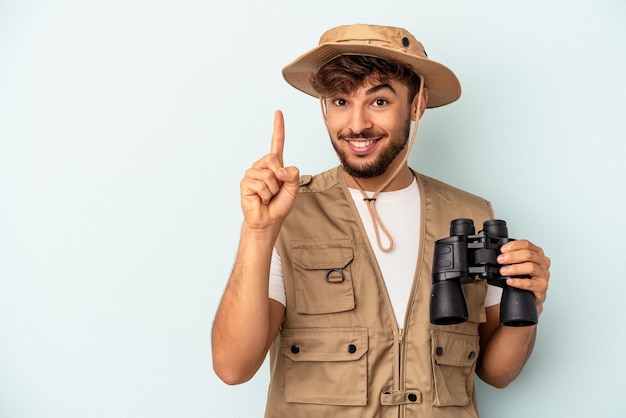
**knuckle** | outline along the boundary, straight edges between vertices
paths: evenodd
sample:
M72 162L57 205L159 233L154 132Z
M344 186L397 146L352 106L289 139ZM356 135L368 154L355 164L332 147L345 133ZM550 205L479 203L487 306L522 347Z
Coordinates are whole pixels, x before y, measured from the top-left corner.
M534 277L538 277L541 276L542 270L538 265L534 263L530 263L531 268L530 266L531 272L530 270L530 275Z

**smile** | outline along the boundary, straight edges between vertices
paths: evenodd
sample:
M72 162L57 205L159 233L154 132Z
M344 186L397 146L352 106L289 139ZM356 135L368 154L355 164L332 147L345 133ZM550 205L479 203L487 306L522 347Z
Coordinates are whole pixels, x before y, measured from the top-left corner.
M372 139L368 138L367 139L361 138L357 138L355 139L346 139L346 142L353 153L360 155L366 154L370 152L375 148L377 143L381 138Z
M353 140L348 142L355 148L365 148L374 143L376 141L372 140Z

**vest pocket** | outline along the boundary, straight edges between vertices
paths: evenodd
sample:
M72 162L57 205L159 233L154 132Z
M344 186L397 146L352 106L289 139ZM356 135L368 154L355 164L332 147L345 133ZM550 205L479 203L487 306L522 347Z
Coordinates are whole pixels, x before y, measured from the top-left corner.
M479 351L479 337L475 335L468 335L438 330L431 330L431 353L433 372L433 405L437 407L454 406L464 406L469 404L473 394L474 386L473 382L476 363Z
M355 307L355 302L350 264L353 259L352 240L338 240L292 241L291 246L293 257L293 266L295 293L295 311L302 314L322 314L348 311Z
M281 351L285 362L285 401L289 403L299 403L333 405L367 405L367 363L368 337L366 328L355 327L353 328L318 328L284 329L282 333Z

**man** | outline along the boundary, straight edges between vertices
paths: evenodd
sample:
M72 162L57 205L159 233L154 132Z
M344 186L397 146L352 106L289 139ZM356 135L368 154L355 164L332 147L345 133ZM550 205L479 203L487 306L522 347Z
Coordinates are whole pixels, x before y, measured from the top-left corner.
M266 417L478 417L473 382L474 372L492 386L505 387L518 375L533 349L536 327L507 327L499 324L499 290L482 280L463 285L469 320L457 325L433 325L428 321L434 241L449 235L450 220L468 217L478 224L494 216L489 202L412 171L406 163L424 109L446 105L460 97L460 83L447 67L428 59L421 44L406 30L382 26L352 25L331 29L323 35L318 46L283 69L284 78L293 86L320 99L325 124L341 165L316 176L300 176L297 168L283 166L284 129L282 113L276 112L270 153L252 165L241 182L241 199L244 218L237 258L213 325L213 360L215 372L228 384L244 383L255 374L271 347L271 374ZM540 314L547 293L550 260L531 241L519 240L505 244L498 259L502 276L529 275L531 279L508 279L508 285L532 291Z

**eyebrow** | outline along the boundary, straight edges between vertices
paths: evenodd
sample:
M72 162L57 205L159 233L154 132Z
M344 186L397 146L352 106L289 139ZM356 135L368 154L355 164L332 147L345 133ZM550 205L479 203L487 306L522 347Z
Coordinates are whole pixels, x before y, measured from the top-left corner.
M377 92L381 90L388 89L396 95L398 94L396 92L390 84L386 83L385 83L373 87L367 90L365 94L372 94Z

